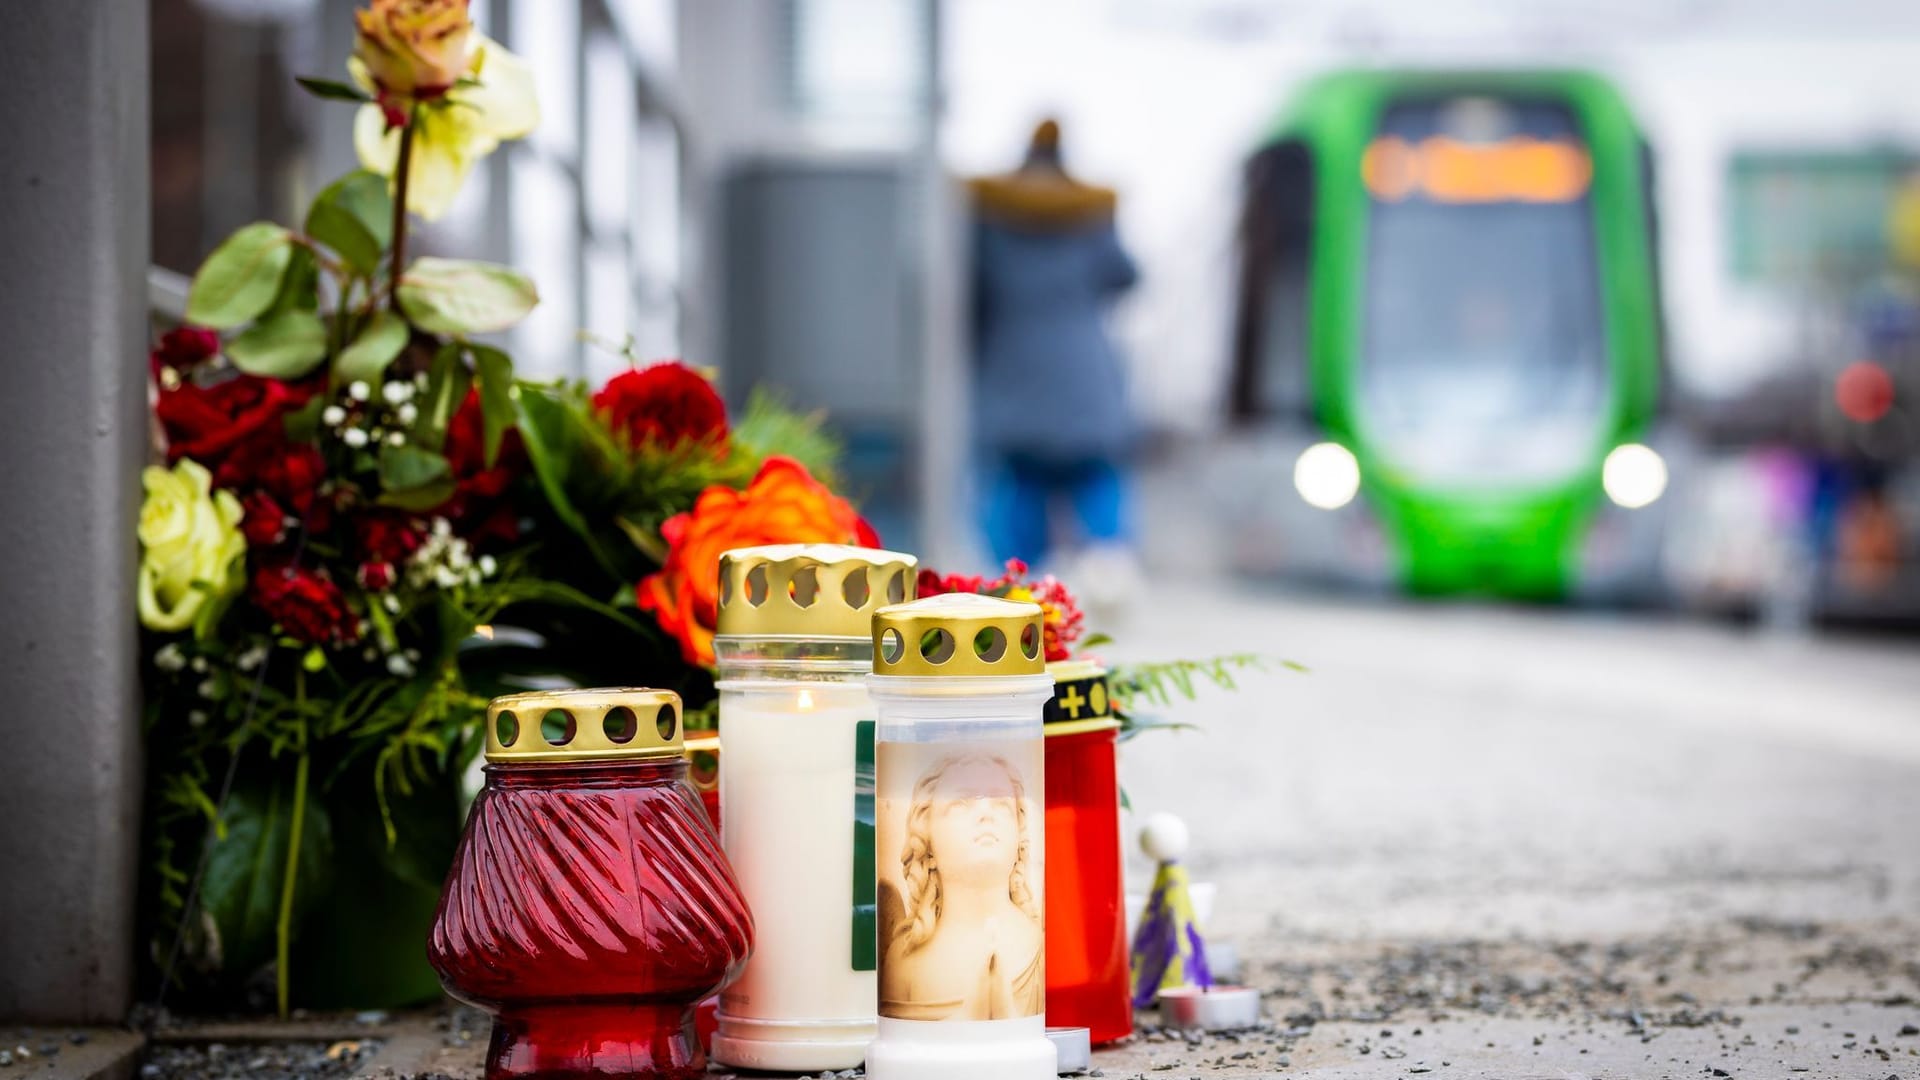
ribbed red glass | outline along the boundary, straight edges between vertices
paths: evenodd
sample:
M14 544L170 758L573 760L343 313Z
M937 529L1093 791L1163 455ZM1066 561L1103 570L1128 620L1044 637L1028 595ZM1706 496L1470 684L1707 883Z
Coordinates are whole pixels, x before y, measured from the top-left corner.
M495 1014L486 1074L489 1080L524 1077L560 1080L629 1076L692 1078L704 1076L704 1055L694 1037L694 1005L736 978L751 951L751 918L700 801L685 780L685 760L675 757L574 764L520 763L490 765L446 883L429 945L429 958L450 994Z
M1108 729L1046 736L1046 1016L1049 1027L1087 1027L1095 1044L1116 1041L1132 1033L1121 857L1116 729Z

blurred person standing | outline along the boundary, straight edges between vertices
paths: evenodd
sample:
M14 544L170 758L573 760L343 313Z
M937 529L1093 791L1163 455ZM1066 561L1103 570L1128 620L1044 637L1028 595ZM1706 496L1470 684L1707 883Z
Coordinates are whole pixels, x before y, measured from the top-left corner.
M1139 273L1119 242L1115 222L1116 192L1077 181L1063 167L1058 123L1048 119L1034 130L1024 163L1012 173L972 180L973 240L972 258L973 342L976 363L975 434L984 471L983 529L997 560L1016 558L1040 567L1069 549L1077 565L1067 571L1088 601L1115 600L1131 592L1139 576L1133 533L1129 457L1135 433L1120 355L1106 332L1105 315L1112 302L1135 284ZM1055 536L1055 506L1069 510L1076 526L1071 537Z

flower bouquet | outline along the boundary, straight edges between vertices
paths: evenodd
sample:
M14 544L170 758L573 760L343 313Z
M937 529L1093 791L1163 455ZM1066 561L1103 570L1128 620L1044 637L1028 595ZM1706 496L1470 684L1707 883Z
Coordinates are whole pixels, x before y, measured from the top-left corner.
M682 691L693 710L710 701L717 553L742 543L871 540L871 530L830 487L835 448L818 423L759 398L734 422L705 376L677 362L635 367L601 386L526 383L489 335L513 326L538 303L534 283L504 265L405 254L411 218L443 213L476 161L538 120L524 65L471 26L464 0L375 0L358 13L351 83L301 79L312 93L357 104L356 141L363 166L318 193L299 227L251 223L220 244L194 276L184 325L162 334L150 354L158 463L145 470L137 601L144 637L148 795L142 904L158 996L182 986L200 1001L379 1007L432 999L440 990L420 948L459 832L462 776L480 750L479 724L492 694L536 685L649 683Z

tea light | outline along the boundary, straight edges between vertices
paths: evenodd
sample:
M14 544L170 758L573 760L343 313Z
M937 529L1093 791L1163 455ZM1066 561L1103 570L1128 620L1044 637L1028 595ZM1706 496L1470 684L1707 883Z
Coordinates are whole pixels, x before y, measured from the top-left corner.
M1054 687L1041 654L1040 607L974 594L948 594L881 609L873 619L874 658L869 690L878 708L875 821L880 927L878 1035L867 1051L866 1075L873 1080L1052 1080L1059 1055L1046 1033L1044 767L1041 712Z
M1219 986L1204 988L1187 987L1160 989L1158 1001L1163 1024L1183 1030L1201 1030L1209 1032L1233 1031L1254 1027L1260 1022L1260 993L1253 988L1234 986Z
M865 684L872 660L871 620L876 609L912 596L916 560L911 554L810 543L737 549L721 555L716 650L719 672L719 796L721 839L756 921L756 948L742 977L721 996L711 1055L725 1065L758 1070L807 1072L849 1069L860 1065L875 1031L877 954L873 830L873 754L876 714Z

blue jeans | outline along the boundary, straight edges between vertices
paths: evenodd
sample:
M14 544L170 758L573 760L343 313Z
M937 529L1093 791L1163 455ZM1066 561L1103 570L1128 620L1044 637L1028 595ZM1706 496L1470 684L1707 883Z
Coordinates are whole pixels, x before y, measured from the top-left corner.
M1038 566L1053 548L1049 514L1056 499L1069 502L1078 524L1080 541L1089 544L1126 544L1133 538L1128 477L1123 466L1108 458L1093 458L1067 462L1040 460L1013 454L996 460L990 467L985 488L984 531L997 561L1016 558Z

